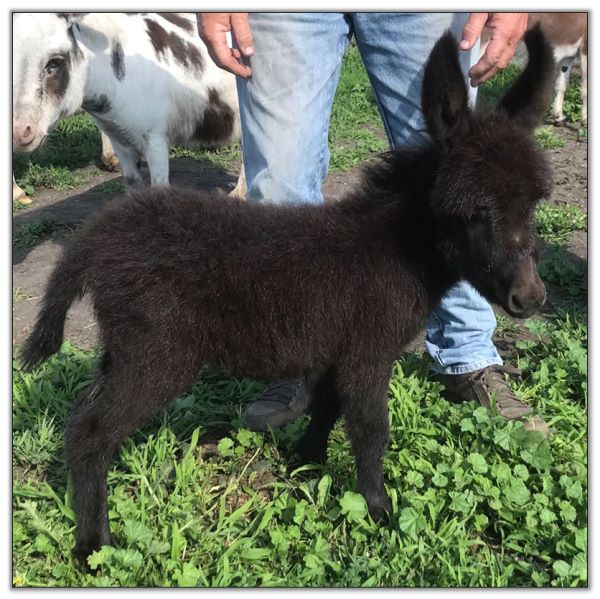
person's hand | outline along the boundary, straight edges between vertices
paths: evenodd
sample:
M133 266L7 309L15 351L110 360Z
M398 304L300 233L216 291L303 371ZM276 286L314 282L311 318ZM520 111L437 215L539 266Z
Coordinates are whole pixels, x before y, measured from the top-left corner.
M241 77L251 77L251 68L239 62L242 56L247 57L253 55L253 39L248 20L248 13L196 13L199 36L206 45L210 56L219 67ZM232 32L239 49L230 48L227 42L226 33Z
M472 48L481 34L484 26L490 30L490 40L485 52L478 62L469 70L469 74L471 86L475 87L491 78L498 72L506 67L514 54L517 44L524 34L527 26L527 13L471 13L464 28L460 45L461 50L468 50Z

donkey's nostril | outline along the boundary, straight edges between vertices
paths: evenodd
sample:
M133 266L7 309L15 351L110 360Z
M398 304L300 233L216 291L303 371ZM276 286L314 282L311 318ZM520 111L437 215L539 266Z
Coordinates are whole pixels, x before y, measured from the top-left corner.
M545 286L543 288L543 294L541 294L537 308L538 308L542 307L545 303L547 298L547 292Z
M21 134L21 139L23 143L31 143L32 140L33 142L34 134L33 130L31 126L27 125Z
M28 124L27 125L17 126L13 126L13 148L18 150L22 150L30 146L35 139L36 135L35 128Z
M543 305L545 298L545 289L543 289L543 293L539 293L535 295L526 294L513 292L508 294L506 309L513 316L519 318L527 318L533 314Z
M511 294L509 298L509 306L512 312L516 314L522 313L525 309L522 302L516 294Z

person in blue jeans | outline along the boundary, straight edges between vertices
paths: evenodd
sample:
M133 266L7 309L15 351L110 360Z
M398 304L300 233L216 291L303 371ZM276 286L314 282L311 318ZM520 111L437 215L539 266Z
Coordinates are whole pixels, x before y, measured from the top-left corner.
M353 35L372 86L390 146L420 144L427 138L420 100L424 66L434 44L448 28L460 42L462 68L471 85L471 103L476 101L476 87L507 65L526 27L527 13L202 13L198 15L199 31L214 61L237 76L243 139L243 159L247 184L247 201L323 203L321 188L329 163L328 125L345 49ZM435 372L452 398L460 400L474 399L489 409L494 403L498 412L507 419L521 419L527 428L547 433L549 428L539 416L532 415L531 407L519 399L508 384L505 376L519 371L504 365L491 339L497 323L490 304L464 280L451 290L431 316L426 331L425 345ZM310 380L297 379L273 383L245 412L243 425L261 431L286 425L309 409L311 398ZM491 40L483 56L479 58L479 36L485 25L491 30ZM230 49L225 35L232 32L236 46Z

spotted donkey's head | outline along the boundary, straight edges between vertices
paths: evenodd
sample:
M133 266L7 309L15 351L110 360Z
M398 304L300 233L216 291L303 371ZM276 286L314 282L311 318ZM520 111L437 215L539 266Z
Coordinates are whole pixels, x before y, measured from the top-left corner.
M74 113L82 104L85 79L85 66L82 52L77 43L74 30L80 13L14 13L13 18L13 149L30 153L38 148L51 130L64 117Z

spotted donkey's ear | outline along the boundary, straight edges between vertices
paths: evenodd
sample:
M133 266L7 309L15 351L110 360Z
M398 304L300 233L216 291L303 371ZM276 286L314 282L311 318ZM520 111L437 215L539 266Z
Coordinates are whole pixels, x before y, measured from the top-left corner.
M500 108L519 121L527 128L532 129L542 123L543 118L552 99L555 75L555 63L552 49L538 25L537 25L525 34L524 40L527 47L529 57L527 65L515 83L501 101Z
M449 150L463 136L470 130L471 114L468 104L468 93L464 76L460 66L458 54L458 43L448 30L437 42L431 52L425 68L422 95L422 108L428 131L436 144L443 151Z

